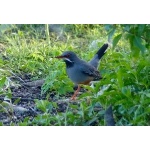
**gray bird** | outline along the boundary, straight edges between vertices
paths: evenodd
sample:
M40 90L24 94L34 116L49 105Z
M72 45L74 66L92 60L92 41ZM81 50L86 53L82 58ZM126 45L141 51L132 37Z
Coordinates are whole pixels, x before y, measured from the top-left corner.
M108 44L104 44L98 51L90 62L86 62L77 57L77 56L74 52L70 51L66 51L60 56L54 57L56 58L63 59L66 64L66 71L68 76L78 87L74 94L71 98L73 100L75 99L77 94L80 90L80 84L88 85L91 81L96 81L102 79L102 78L99 71L97 69L99 62L99 61L104 54L108 46Z
M97 69L98 69L100 62L100 61L102 57L106 52L109 45L107 44L109 43L107 43L103 45L97 52L94 56L88 63L93 66ZM77 89L78 87L79 86L75 84L74 87L74 89Z

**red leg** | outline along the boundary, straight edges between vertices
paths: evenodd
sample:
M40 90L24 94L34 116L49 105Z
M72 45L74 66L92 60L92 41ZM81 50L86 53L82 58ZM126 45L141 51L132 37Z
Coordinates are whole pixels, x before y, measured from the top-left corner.
M76 96L80 90L80 86L78 84L78 86L77 90L76 90L71 98L71 100L75 100L76 98Z

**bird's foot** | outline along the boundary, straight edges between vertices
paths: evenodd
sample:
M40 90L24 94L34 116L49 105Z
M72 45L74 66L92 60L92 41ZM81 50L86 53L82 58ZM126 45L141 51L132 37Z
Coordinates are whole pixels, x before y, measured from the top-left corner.
M79 84L77 89L78 90L76 90L71 98L71 100L76 100L76 97L79 91L80 91L80 87Z
M76 100L76 96L73 95L71 98L71 100Z

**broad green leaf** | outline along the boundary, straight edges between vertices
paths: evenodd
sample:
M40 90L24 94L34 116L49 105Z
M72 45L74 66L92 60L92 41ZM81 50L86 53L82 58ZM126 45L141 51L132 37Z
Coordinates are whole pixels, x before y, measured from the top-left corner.
M116 36L113 40L113 50L121 38L122 36L122 34L120 34Z
M148 107L145 109L145 113L150 114L150 107Z
M130 34L129 35L127 32L126 37L129 41L131 48L132 50L133 44L133 40L134 36Z
M150 93L146 93L146 96L150 98Z
M145 28L145 24L142 24L138 25L138 34L140 37L143 32Z
M108 34L108 41L112 41L111 40L116 30L116 28L112 28L110 32Z
M121 92L122 90L122 92L125 96L130 97L131 95L131 88L129 87L122 87Z
M134 36L129 34L127 34L127 38L129 41L132 53L132 54L134 57L138 57L139 56L139 52L140 52L139 48L135 47L134 40Z
M126 24L128 25L122 25L124 30L125 31L129 31L130 29L130 25Z
M135 36L133 40L134 46L137 48L143 53L145 52L145 46L142 45L142 41L140 37Z

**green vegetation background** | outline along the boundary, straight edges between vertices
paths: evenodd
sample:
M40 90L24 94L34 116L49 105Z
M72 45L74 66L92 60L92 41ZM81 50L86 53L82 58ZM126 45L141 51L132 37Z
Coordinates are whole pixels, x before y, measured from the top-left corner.
M42 93L56 91L56 96L60 99L64 99L66 93L73 92L73 84L66 75L65 68L65 64L61 61L53 59L54 56L59 55L66 50L70 50L76 52L80 58L88 61L93 57L96 52L105 42L109 41L112 45L102 59L99 69L104 79L95 84L95 88L86 87L89 91L82 94L79 98L80 104L76 106L69 104L67 111L63 113L59 113L56 115L51 115L50 112L53 107L57 107L56 103L45 100L40 101L36 100L36 107L45 113L36 117L31 122L28 117L17 125L87 125L101 117L97 125L105 125L105 122L103 118L104 111L94 112L94 106L101 105L105 110L111 104L113 108L113 114L115 119L116 125L150 125L150 25L95 25L77 25L0 25L0 95L5 95L11 97L11 92L9 88L11 82L9 77L13 74L19 74L30 73L33 80L41 79L45 79L45 82L42 88ZM87 98L91 99L90 106L86 101ZM100 90L102 94L98 94ZM0 104L3 107L1 103Z

